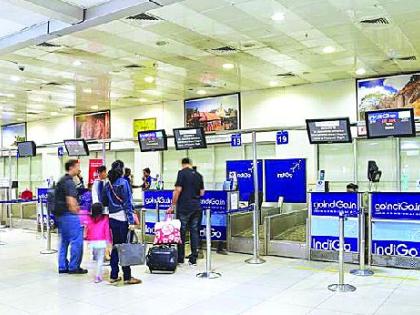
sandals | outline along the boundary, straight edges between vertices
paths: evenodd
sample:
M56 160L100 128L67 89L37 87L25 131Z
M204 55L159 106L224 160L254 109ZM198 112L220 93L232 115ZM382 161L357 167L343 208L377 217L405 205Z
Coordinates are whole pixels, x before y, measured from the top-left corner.
M112 284L113 284L122 280L122 279L123 278L119 277L115 279L113 279L111 278L109 282Z

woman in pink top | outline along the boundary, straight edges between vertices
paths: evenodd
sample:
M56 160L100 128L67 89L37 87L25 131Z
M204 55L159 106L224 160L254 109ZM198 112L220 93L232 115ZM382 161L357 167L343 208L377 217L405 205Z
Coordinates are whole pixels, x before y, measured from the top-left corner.
M98 283L102 281L103 269L103 264L105 252L107 245L112 243L112 241L109 224L109 220L107 215L103 215L103 207L101 203L96 203L92 205L91 215L87 217L86 226L86 239L89 243L93 251L97 261L96 267L96 271L95 282Z

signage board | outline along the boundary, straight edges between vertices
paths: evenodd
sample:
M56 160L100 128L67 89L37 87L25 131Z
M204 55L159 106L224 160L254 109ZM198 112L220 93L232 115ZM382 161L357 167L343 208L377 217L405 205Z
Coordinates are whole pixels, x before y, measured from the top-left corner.
M231 174L234 173L236 174L237 181L239 193L239 200L245 202L249 201L250 196L254 191L253 165L253 160L237 160L235 161L226 161L226 180L230 180L232 178ZM263 179L262 160L258 160L257 164L258 174L258 182L259 190L262 191L263 189Z
M234 147L240 147L242 145L242 141L241 134L235 134L231 135L231 146Z
M279 145L284 145L289 143L289 135L288 131L278 131L276 134L276 144Z

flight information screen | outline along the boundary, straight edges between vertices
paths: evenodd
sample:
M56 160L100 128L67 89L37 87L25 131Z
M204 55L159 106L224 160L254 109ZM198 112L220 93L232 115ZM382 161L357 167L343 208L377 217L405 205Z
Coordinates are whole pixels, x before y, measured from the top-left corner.
M174 129L173 132L174 132L175 144L177 150L195 149L206 148L207 146L204 132L204 128L182 128L180 129Z
M138 139L140 147L141 152L162 151L167 150L167 139L165 130L152 130L154 131L149 131L139 132L138 135Z
M380 138L393 136L396 137L411 136L415 136L416 129L415 131L414 111L410 108L411 109L395 109L385 110L366 112L365 117L366 121L367 133L367 138Z
M21 157L32 157L36 156L36 144L32 141L26 141L24 142L18 142L17 144L18 156Z
M349 118L339 118L335 119L312 119L306 120L307 130L309 140L311 144L317 144L340 143L348 143L352 142L352 138L350 128L350 123Z
M64 140L64 144L68 153L69 156L87 156L89 155L89 151L88 146L85 140L83 139L76 139L74 140Z

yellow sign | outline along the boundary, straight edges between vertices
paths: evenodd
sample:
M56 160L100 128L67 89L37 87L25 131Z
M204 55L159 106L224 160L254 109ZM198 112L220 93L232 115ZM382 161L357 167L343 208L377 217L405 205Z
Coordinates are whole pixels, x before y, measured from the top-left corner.
M156 118L148 118L144 119L137 119L133 120L133 136L136 137L137 137L138 132L143 131L156 130Z

